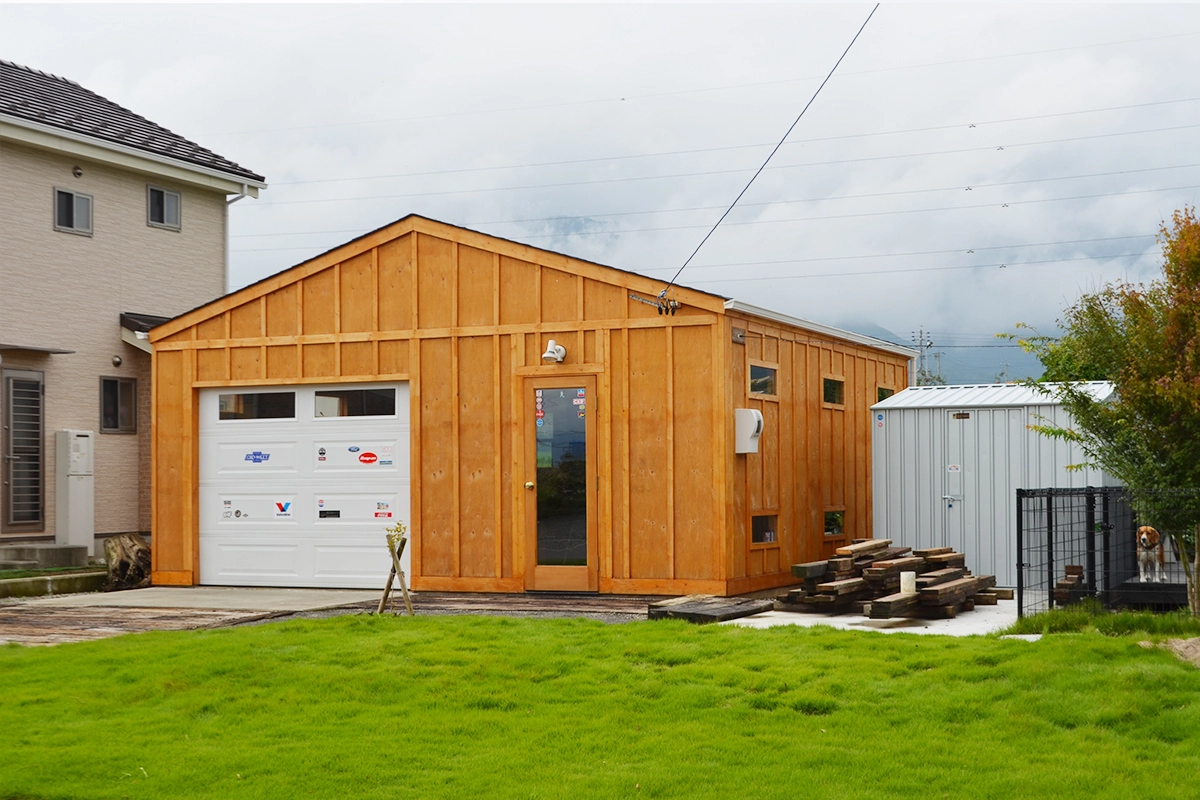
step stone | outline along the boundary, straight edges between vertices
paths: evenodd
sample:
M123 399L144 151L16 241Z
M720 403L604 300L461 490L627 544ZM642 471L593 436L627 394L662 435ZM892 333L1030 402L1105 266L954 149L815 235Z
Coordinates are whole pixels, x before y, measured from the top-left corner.
M37 568L62 567L78 567L87 566L89 558L86 545L78 545L37 544L33 545L9 545L0 547L0 561L34 561Z

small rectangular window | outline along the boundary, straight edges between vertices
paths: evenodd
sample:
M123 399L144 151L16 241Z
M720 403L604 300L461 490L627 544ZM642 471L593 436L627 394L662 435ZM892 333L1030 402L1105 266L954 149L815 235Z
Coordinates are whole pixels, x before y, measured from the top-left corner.
M101 433L136 433L136 409L137 403L136 380L131 378L101 377Z
M323 390L315 392L315 417L391 416L396 414L396 402L395 389L360 389L358 390Z
M219 399L219 420L268 419L295 419L295 392L263 392L252 393L220 394Z
M92 232L92 196L55 188L54 226L56 230L90 236Z
M776 369L751 364L750 367L750 392L754 394L776 395Z
M826 377L823 381L823 402L827 404L844 405L844 381Z
M895 390L887 387L877 387L877 402L882 402L895 394Z
M181 229L181 197L180 193L152 186L147 186L148 214L147 220L150 226L177 230Z
M777 541L777 515L760 515L752 517L752 543L756 544L769 543L773 543Z
M844 533L844 524L845 510L837 510L824 512L824 530L825 536L832 537L842 536Z

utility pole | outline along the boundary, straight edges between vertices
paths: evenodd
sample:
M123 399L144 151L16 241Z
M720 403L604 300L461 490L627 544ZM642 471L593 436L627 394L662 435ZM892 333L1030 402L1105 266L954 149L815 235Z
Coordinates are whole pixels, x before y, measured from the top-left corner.
M919 386L933 383L931 373L929 369L929 351L933 344L930 334L926 332L922 326L918 331L912 333L912 340L918 351L917 369L914 383ZM938 353L939 367L938 383L940 383L940 353Z

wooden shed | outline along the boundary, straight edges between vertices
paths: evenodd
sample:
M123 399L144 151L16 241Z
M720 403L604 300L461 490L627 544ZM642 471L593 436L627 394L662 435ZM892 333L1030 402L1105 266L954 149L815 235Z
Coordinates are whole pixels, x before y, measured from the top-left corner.
M412 530L409 573L416 590L507 592L557 590L647 594L736 594L789 584L791 563L823 558L851 538L872 536L871 404L907 386L910 349L682 287L670 289L677 311L662 315L653 303L665 282L411 215L153 329L153 580L157 585L382 586L388 566L382 529L401 520ZM737 453L739 437L749 444L758 427L757 452Z

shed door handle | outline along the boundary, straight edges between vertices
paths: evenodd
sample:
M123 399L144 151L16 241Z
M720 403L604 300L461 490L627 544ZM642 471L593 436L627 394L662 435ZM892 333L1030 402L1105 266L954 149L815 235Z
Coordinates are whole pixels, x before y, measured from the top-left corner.
M531 481L527 481L525 484L525 488L528 490L532 490L535 488L535 484Z

